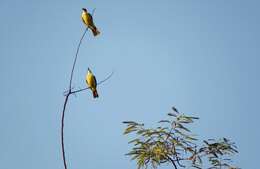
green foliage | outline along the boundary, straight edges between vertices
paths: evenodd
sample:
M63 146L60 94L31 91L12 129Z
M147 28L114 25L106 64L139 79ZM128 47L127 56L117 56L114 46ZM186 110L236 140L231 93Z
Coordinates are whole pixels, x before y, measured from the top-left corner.
M131 160L135 160L137 163L137 169L150 167L156 168L163 163L168 163L172 164L174 168L183 167L202 168L205 160L206 160L209 165L208 169L238 169L230 165L231 161L229 157L238 152L235 145L226 138L216 140L212 139L204 140L201 144L188 127L192 123L200 118L186 115L179 113L177 109L173 107L172 112L168 114L168 119L159 121L159 126L154 128L145 128L144 124L142 124L132 121L128 121L122 122L127 125L124 135L133 134L134 138L127 143L133 145L132 149L125 155L131 156Z

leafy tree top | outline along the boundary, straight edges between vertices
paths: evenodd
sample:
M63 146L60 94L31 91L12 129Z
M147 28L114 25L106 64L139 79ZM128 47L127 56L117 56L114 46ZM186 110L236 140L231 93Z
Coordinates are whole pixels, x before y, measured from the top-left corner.
M217 169L239 169L231 165L232 162L230 158L234 154L238 153L237 148L233 142L226 138L216 139L211 139L200 141L197 138L188 127L190 124L199 119L198 117L188 116L179 112L174 106L171 113L168 113L168 119L159 121L159 126L154 128L146 128L144 124L138 123L134 121L124 121L123 123L127 125L124 132L125 135L133 134L133 137L129 142L132 146L131 150L125 155L131 156L131 159L136 161L138 169L150 167L156 168L164 163L171 163L175 169L182 167L188 167L202 169L200 168Z

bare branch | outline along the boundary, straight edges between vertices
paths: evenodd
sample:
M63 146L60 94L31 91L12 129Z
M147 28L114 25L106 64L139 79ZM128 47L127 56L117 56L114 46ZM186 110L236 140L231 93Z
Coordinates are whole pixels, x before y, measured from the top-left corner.
M62 113L62 116L61 125L62 123L61 128L61 137L62 149L62 153L64 168L67 169L67 167L65 155L64 140L64 119L65 111L69 95L70 94L66 95L65 99Z
M82 36L78 45L76 53L73 64L71 72L69 86L69 90L67 94L65 95L65 99L63 107L62 115L61 128L61 138L62 150L62 154L64 166L65 169L67 169L67 167L65 155L64 137L64 126L65 112L68 99L71 93L71 88L73 76L75 66L77 59L78 54L80 46L85 35L88 29L89 28L86 28Z
M65 98L65 99L62 112L61 127L61 137L62 153L64 168L67 169L67 167L65 155L64 137L64 126L65 112L68 100L70 95L74 93L78 92L80 91L76 91L72 92L72 83L74 71L77 60L80 47L85 35L88 30L88 26L87 28L85 28L83 35L82 35L78 45L77 48L73 63L72 69L70 75L69 87L68 91L64 92ZM100 84L102 83L111 77L113 73L109 76L109 77L104 80L100 82ZM94 15L95 9L95 7L92 12L92 15ZM82 91L87 89L89 88L84 88L86 89L79 90Z
M175 163L175 162L171 157L167 156L167 157L171 162L173 165L175 169L177 169L177 167Z
M79 42L76 52L72 68L70 78L69 87L69 91L71 91L72 82L73 78L74 71L77 59L79 50L83 39L85 35L88 30L88 27L87 27L84 32ZM92 11L92 17L94 15L95 9L95 7Z
M74 71L77 59L79 50L83 39L85 35L88 30L88 28L86 28L79 42L76 53L73 64L70 77L69 87L69 91L71 91L71 87L73 78Z
M92 11L92 17L93 17L96 9L95 7Z

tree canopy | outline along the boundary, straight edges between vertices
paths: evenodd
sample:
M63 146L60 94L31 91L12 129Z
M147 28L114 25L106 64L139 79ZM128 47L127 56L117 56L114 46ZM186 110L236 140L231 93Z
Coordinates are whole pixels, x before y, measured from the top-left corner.
M231 157L238 152L237 148L234 142L226 138L199 140L196 135L194 135L189 127L193 122L199 119L198 117L189 116L179 112L175 107L172 107L172 112L168 114L167 119L159 121L156 128L146 128L144 124L133 121L126 121L122 122L127 125L123 133L126 135L133 134L133 138L128 143L132 145L131 150L126 155L131 157L131 160L136 160L138 169L151 167L156 168L164 163L172 164L175 169L182 167L188 167L202 169L200 168L217 169L239 169L232 165Z

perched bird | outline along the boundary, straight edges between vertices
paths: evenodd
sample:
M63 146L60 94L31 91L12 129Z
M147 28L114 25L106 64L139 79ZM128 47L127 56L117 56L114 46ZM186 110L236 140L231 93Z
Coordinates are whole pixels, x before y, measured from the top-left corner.
M86 82L89 87L92 91L93 93L93 97L96 98L98 97L98 93L96 88L97 86L96 78L95 77L89 68L88 67L88 71L86 77Z
M100 35L100 33L95 25L93 21L93 19L90 13L87 12L87 9L83 8L82 9L82 15L81 15L83 23L89 28L91 29L94 36L97 36L99 33Z

